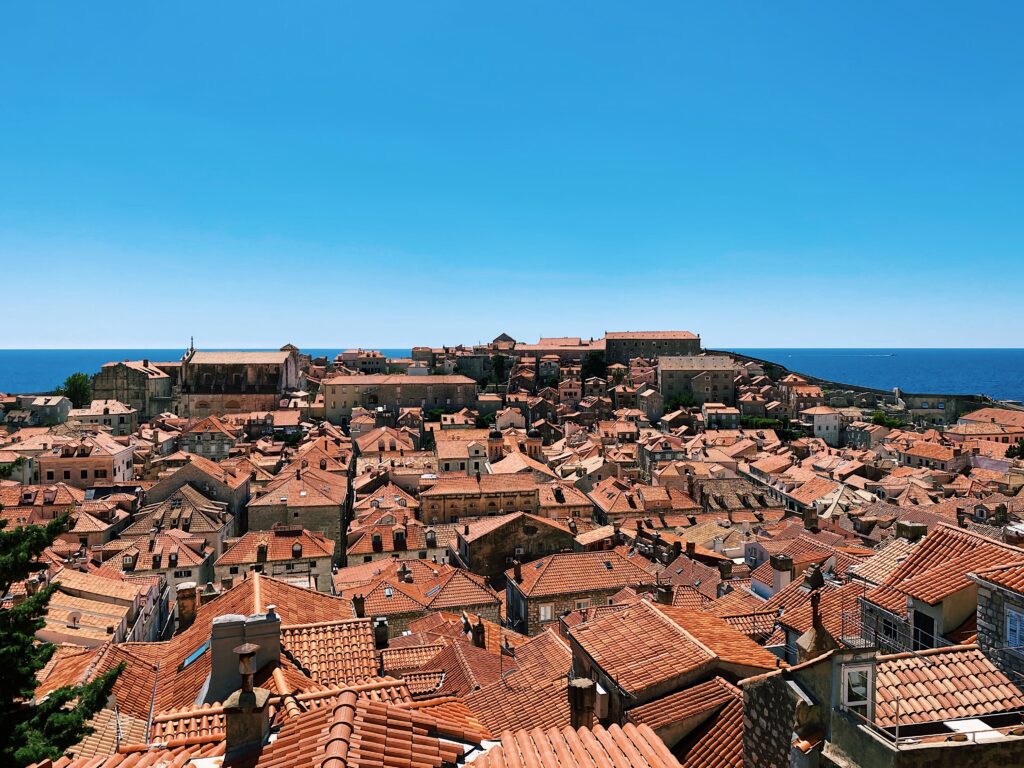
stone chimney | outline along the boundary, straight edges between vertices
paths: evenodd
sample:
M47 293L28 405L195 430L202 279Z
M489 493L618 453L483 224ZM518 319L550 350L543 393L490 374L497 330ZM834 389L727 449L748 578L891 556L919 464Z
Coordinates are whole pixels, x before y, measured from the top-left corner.
M261 649L257 643L244 643L233 648L232 652L238 656L239 661L237 669L241 680L241 687L232 693L224 702L225 725L225 763L233 762L240 757L251 755L259 750L266 741L270 732L269 691L254 687L253 679L257 668L256 661Z
M219 593L211 582L208 581L204 587L199 593L199 605L204 605L219 596Z
M784 588L792 581L793 571L793 562L791 557L784 555L772 555L770 559L771 567L773 571L773 590L772 594L776 594Z
M656 588L656 599L659 604L671 606L673 602L673 595L674 591L672 585L664 584L658 584Z
M513 560L513 566L514 580L518 583L522 583L522 563L518 560Z
M904 538L911 542L916 542L925 536L927 532L927 525L924 523L898 520L896 523L896 529L895 534L897 538Z
M365 618L365 596L361 594L352 597L353 610L356 618Z
M481 616L478 613L477 618L477 623L472 626L472 635L473 645L479 648L484 648L486 644L486 630Z
M718 567L721 581L727 581L731 580L733 571L733 562L729 559L719 560Z
M575 729L592 727L594 722L594 712L596 701L596 686L592 680L585 678L576 678L568 683L568 692L570 711L571 727Z
M373 626L374 640L376 649L382 649L388 646L389 636L388 620L384 617L379 617L374 620Z
M686 546L686 554L688 558L693 559L695 555L695 550L696 544L692 541L687 541Z
M242 681L235 658L238 654L233 650L240 645L256 645L251 664L254 674L270 663L278 662L281 652L280 631L281 621L273 606L267 606L267 613L249 616L226 614L213 619L210 638L211 668L210 678L205 699L207 703L223 701L233 692L240 688Z
M179 632L191 626L195 619L198 599L198 590L196 582L182 582L176 588L176 599L178 622L177 628Z

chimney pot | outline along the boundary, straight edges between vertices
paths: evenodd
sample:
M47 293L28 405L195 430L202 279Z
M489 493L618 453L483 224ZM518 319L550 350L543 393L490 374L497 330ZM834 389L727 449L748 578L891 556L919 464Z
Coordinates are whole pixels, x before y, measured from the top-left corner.
M596 700L596 686L592 680L585 678L575 678L568 684L568 691L572 729L589 728L593 726Z

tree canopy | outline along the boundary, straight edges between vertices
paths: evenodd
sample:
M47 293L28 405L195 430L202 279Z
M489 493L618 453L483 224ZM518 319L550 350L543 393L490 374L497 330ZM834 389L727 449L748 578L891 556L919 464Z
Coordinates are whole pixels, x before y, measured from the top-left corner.
M81 408L91 404L92 392L91 378L85 373L79 371L68 376L65 380L63 384L56 389L57 394L67 397L71 401L74 408Z
M0 713L0 765L20 766L47 759L56 759L90 732L88 720L104 706L121 667L115 668L84 685L63 687L52 692L42 701L33 703L32 698L37 684L36 673L45 666L55 651L55 645L36 642L35 633L44 626L48 603L56 587L55 583L30 592L21 598L21 583L46 567L38 561L40 555L67 526L67 516L52 521L45 526L21 526L7 530L6 521L0 520L0 595L7 595L14 586L19 598L8 607L0 609Z

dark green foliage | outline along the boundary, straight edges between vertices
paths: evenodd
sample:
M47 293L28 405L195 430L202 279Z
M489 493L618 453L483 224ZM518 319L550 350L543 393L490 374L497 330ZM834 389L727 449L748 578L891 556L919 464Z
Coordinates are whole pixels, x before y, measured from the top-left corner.
M873 411L871 418L871 422L876 425L880 425L890 428L900 428L904 423L898 419L887 416L883 411Z
M119 668L83 686L63 688L53 692L45 701L34 705L30 701L36 686L36 673L46 665L55 650L55 646L35 642L34 634L44 626L48 602L56 586L50 585L27 596L20 603L0 610L0 702L0 765L23 765L49 758L55 759L89 733L86 723L105 703L118 673ZM63 516L43 526L23 526L8 530L5 521L0 521L0 594L7 594L13 586L46 567L38 561L40 555L67 526L67 517Z
M775 429L783 426L783 422L777 419L761 417L747 416L741 416L740 421L742 427L756 429Z
M86 374L81 372L77 372L67 377L64 383L55 390L57 394L68 397L71 401L74 408L81 408L91 404L92 395L91 378Z
M1016 444L1010 446L1007 450L1006 457L1011 459L1015 458L1024 459L1024 439L1020 439Z
M488 428L494 425L496 416L494 413L488 413L486 414L478 415L475 419L475 428Z
M665 412L670 413L680 409L693 408L698 404L690 393L683 392L673 395L665 404Z
M20 456L9 464L6 464L0 467L0 480L5 480L10 479L16 469L20 469L25 464L26 460L24 456Z
M509 373L508 364L508 358L500 354L494 354L491 359L494 376L496 383L503 384L507 382Z
M607 365L605 359L604 352L593 350L587 352L582 359L581 368L581 376L584 381L589 378L594 377L605 378L607 373Z

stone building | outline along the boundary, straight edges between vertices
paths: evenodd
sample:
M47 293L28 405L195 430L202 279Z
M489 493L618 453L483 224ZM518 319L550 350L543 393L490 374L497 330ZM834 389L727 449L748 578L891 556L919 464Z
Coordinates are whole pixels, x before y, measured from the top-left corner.
M138 411L134 407L115 400L100 400L94 399L89 406L78 409L71 409L68 413L68 418L84 426L91 427L102 427L111 434L117 436L124 436L132 434L136 431L138 424Z
M54 443L50 449L36 456L39 480L44 483L63 482L79 488L86 489L98 484L126 482L134 478L133 449L130 445L122 444L103 431Z
M735 402L735 388L734 381L738 366L731 357L724 355L692 355L663 357L658 360L658 387L665 401L670 403L678 396L689 397L696 403L713 402L731 404Z
M182 358L180 380L175 395L178 415L189 418L200 418L213 414L276 410L283 394L299 388L299 351L293 346L287 345L278 352L239 351L223 352L205 352L190 348Z
M1017 563L981 570L971 576L977 585L977 640L979 648L1011 679L1020 680L1024 677L1024 564Z
M250 571L254 570L300 587L329 593L333 592L331 575L336 542L320 534L309 531L298 525L273 525L270 531L250 531L236 541L214 564L214 578L216 583L226 588L242 578Z
M654 586L656 577L616 549L608 551L560 553L553 554L526 565L515 565L506 571L506 604L507 626L523 634L536 635L567 612L608 604L610 597L625 587Z
M458 522L460 518L485 516L522 511L535 513L539 510L538 483L529 475L518 474L500 475L484 475L471 477L449 476L440 478L431 486L420 493L422 521L427 524Z
M351 415L354 408L360 407L372 410L382 407L395 413L405 407L420 407L427 411L433 409L456 410L467 407L475 409L477 393L476 384L471 378L460 375L409 376L405 375L341 375L325 379L321 387L324 394L326 418L333 423L344 423Z
M235 535L234 517L227 511L227 503L210 500L190 485L183 485L165 499L142 507L136 515L134 521L121 534L121 539L148 537L152 531L179 529L194 536L201 536L216 555L220 555L224 550L226 540Z
M311 466L293 466L285 470L265 487L258 496L250 501L248 507L248 531L271 531L275 525L298 525L308 530L322 533L337 544L335 551L340 558L344 552L344 517L348 495L348 478Z
M638 357L652 359L667 356L682 356L700 354L700 337L688 331L627 331L605 333L605 359L607 363L628 364L631 359Z
M486 576L496 583L502 578L505 571L512 566L515 559L524 564L544 555L562 551L571 551L574 546L574 534L565 526L531 514L517 512L464 524L457 534L453 551L454 563L475 573Z
M182 432L179 438L179 443L182 450L203 456L214 461L219 461L228 457L230 451L239 441L242 431L216 416L208 416Z
M232 466L222 466L201 456L186 453L187 462L171 473L157 481L146 493L146 501L151 504L163 501L184 487L189 486L198 491L207 499L225 504L227 510L235 519L235 523L239 530L244 530L244 516L246 505L250 497L250 486L251 474L240 470Z
M105 363L91 381L93 397L100 400L116 400L137 410L142 419L148 419L161 413L173 411L173 390L181 363L158 363L144 360Z

